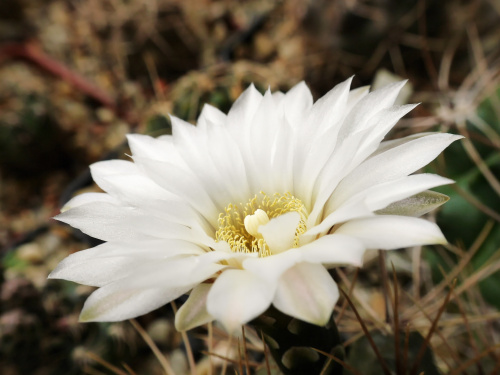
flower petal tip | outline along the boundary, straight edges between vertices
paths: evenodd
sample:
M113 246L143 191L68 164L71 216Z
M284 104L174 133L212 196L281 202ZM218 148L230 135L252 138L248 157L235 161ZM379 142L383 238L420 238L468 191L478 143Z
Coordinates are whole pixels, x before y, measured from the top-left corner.
M212 321L215 319L208 312L206 308L206 302L208 293L212 285L203 283L193 289L187 301L183 304L175 315L175 327L177 331L184 332Z
M96 317L88 311L84 309L80 314L78 321L81 323L87 323L96 321L95 319Z

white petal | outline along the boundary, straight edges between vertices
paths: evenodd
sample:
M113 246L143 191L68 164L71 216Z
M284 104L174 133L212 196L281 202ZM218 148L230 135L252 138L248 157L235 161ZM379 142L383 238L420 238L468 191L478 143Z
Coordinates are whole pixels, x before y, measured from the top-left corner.
M335 209L326 205L325 212L332 212L318 225L310 229L306 234L313 235L326 231L338 223L344 222L351 219L364 216L370 216L373 212L384 208L390 204L413 195L424 190L438 186L453 183L454 181L440 176L429 174L420 174L403 177L397 180L373 186L363 191L352 197L346 202L339 207Z
M404 178L379 185L367 190L366 199L367 206L373 211L382 209L392 203L411 196L422 191L439 186L455 183L453 180L436 175L430 174L418 174L405 177Z
M121 256L117 256L110 258L97 258L84 261L74 262L70 255L62 261L58 265L48 276L49 279L62 279L75 282L80 284L94 286L103 286L128 276L132 273L137 262L137 260L131 257Z
M361 141L363 136L363 132L359 132L350 136L335 149L334 153L328 161L317 178L316 184L313 193L315 199L313 207L309 215L308 224L309 229L316 224L322 213L328 200L342 179L351 172L355 165L353 165L352 160Z
M224 325L228 332L232 334L239 330L242 325L257 317L266 310L270 306L275 290L275 285L270 285L252 273L244 270L229 269L224 271L216 280L208 295L207 304L207 311L214 317Z
M66 211L55 217L55 219L70 225L93 237L106 241L118 241L122 240L129 241L137 241L149 238L151 237L137 230L136 224L145 223L149 219L126 207L116 205L102 202L91 202Z
M80 318L84 321L114 321L127 319L144 314L163 305L185 293L223 268L225 266L198 260L203 257L195 256L188 257L177 257L173 259L148 261L141 264L137 262L133 269L134 273L125 278L118 280L99 289L90 296L85 305Z
M322 133L328 128L340 126L341 122L346 114L345 110L349 94L349 90L353 77L351 77L336 86L326 94L315 102L310 113L307 124L311 131L317 131L316 136ZM334 138L332 142L336 139Z
M226 121L226 115L221 111L217 108L208 104L204 104L203 108L197 121L197 126L203 128L201 127L207 126L207 123L211 123L217 126L221 126L225 125Z
M436 224L422 219L403 216L379 215L374 217L352 220L342 225L336 230L336 234L350 235L362 241L367 248L376 249L384 249L388 250L420 245L435 244L444 244L447 242L439 228Z
M276 255L260 258L249 258L244 260L242 264L244 268L251 271L272 284L276 282L284 272L298 263L304 262L325 264L329 265L348 265L361 266L365 248L360 240L347 236L335 234L322 237L298 248L294 248Z
M332 210L325 211L326 215L329 211L331 213L317 225L309 229L304 235L307 236L315 236L321 233L328 232L335 224L351 220L355 218L373 215L373 211L367 206L363 196L358 199L350 199L332 212Z
M418 106L418 104L406 104L408 105L394 106L390 107L379 112L374 116L365 124L366 128L370 128L372 130L367 137L368 138L376 139L377 147L385 136L394 126L401 118Z
M73 208L58 215L54 218L81 230L85 233L93 237L101 239L105 241L138 241L156 238L172 238L183 239L195 242L207 243L207 236L183 225L173 223L148 215L140 210L111 204L102 202L93 202Z
M204 189L212 201L219 207L220 211L230 202L240 201L246 187L246 178L242 182L241 177L245 176L245 170L244 165L238 157L240 150L236 147L231 147L234 141L228 136L226 127L215 126L210 122L204 132L200 132L196 127L172 116L172 123L175 143L180 153L189 167L190 173Z
M106 193L89 192L91 193L86 193L78 195L71 199L61 208L61 212L63 212L76 207L87 204L87 203L102 202L108 203L116 205L120 205L120 201Z
M194 227L195 226L201 228L206 232L210 232L211 228L207 226L205 221L200 218L199 214L177 196L161 187L148 177L142 174L136 166L129 162L115 164L108 162L100 162L92 165L91 169L93 177L100 187L119 200L133 207L137 207L150 210L151 214L158 217L166 219L172 222Z
M121 160L108 160L94 163L90 167L91 173L94 181L98 180L101 176L105 176L123 174L139 174L139 169L133 162L129 161Z
M231 197L226 196L226 199L233 199L238 202L245 200L250 196L249 185L247 181L247 168L244 160L242 156L242 151L238 145L231 137L227 127L213 126L210 122L206 132L208 151L206 157L210 157L228 186L231 193Z
M393 105L401 89L407 81L402 81L385 86L370 93L361 99L353 108L345 120L344 124L340 133L340 138L343 139L348 135L360 130L364 127L368 119L380 111Z
M225 268L227 266L217 263L217 259L209 255L216 255L220 259L231 258L231 254L227 255L219 252L214 252L199 256L181 256L165 259L158 259L154 261L149 261L142 264L138 263L134 270L134 274L127 278L120 281L123 288L152 288L158 285L167 285L170 287L183 287L189 285L195 285L208 279L214 276L214 274Z
M237 127L243 127L249 124L262 99L262 96L252 83L239 97L232 106L227 116L227 121L230 126Z
M171 199L173 195L160 187L150 179L140 173L139 169L132 162L124 162L127 164L118 164L127 167L120 170L114 168L117 164L112 165L109 161L93 163L90 167L94 181L104 190L120 200L136 202L145 198L166 199Z
M218 215L221 209L217 208L205 189L209 186L203 186L198 178L190 172L181 169L172 164L153 160L142 160L141 166L150 178L165 189L170 191L188 202L201 214L206 218L209 223L216 227ZM142 159L133 159L137 161Z
M288 123L294 127L300 126L304 119L308 111L313 105L313 98L311 93L304 80L296 85L286 93L283 104L285 116L288 121Z
M346 113L347 113L351 112L353 107L362 99L367 95L368 95L370 88L370 86L363 86L358 88L357 88L350 91L346 107Z
M128 142L134 157L156 160L171 163L181 168L185 169L186 167L184 160L182 159L173 143L173 137L169 135L162 136L157 138L153 138L149 136L137 134L129 134L127 136Z
M273 100L278 113L281 114L283 113L283 107L284 103L285 95L284 93L280 91L277 91L272 93Z
M349 89L352 79L352 77L337 85L314 104L304 124L297 129L296 142L294 153L294 187L297 194L303 199L306 206L310 207L310 198L312 194L312 187L315 183L317 174L334 150L338 132L346 113L345 111L349 93ZM323 144L327 141L327 145Z
M280 279L273 302L274 306L285 314L292 316L306 322L322 326L328 322L339 296L338 288L334 281L325 268L321 264L299 263L285 272Z
M202 255L205 251L191 242L176 240L157 240L155 241L144 241L135 244L127 243L108 242L95 247L77 252L66 257L49 275L49 279L64 279L86 285L97 286L102 286L131 275L143 264L149 264L158 260L181 255Z
M174 288L164 287L149 289L123 289L117 282L98 289L92 293L85 303L80 316L80 321L85 322L91 322L96 321L101 322L120 321L130 319L145 314L158 308L186 293L193 286L182 288Z
M175 316L175 326L178 331L185 331L207 323L215 319L208 313L206 306L207 297L212 285L210 284L203 283L194 288L191 292L188 299L179 309Z
M163 189L149 178L140 174L119 174L107 175L101 174L97 180L100 186L112 196L132 207L147 209L153 214L171 221L187 225L202 224L198 213L192 209L189 205L182 201L175 195Z
M324 236L299 248L302 250L302 261L313 263L320 263L329 267L333 265L340 266L344 266L348 265L361 267L363 263L363 257L365 249L361 241L351 237L340 234L333 234Z
M267 91L258 108L252 120L252 125L250 131L250 139L247 140L250 146L250 154L247 156L254 159L256 170L249 179L251 183L257 182L259 186L257 191L263 191L265 192L276 191L275 179L278 175L271 170L273 152L275 148L275 143L281 141L277 138L278 130L282 125L282 121L279 116L271 92Z
M289 212L272 219L267 224L259 226L258 232L262 234L272 253L277 254L293 247L293 245L296 229L301 219L299 212Z
M310 205L309 198L312 192L312 187L315 183L317 174L334 150L338 132L346 114L345 110L349 92L349 87L353 77L337 85L314 104L306 120L302 126L297 129L294 157L294 186L297 192L304 200L307 207ZM323 142L327 142L326 146Z
M337 207L348 198L361 191L367 188L384 182L394 180L409 175L427 164L439 155L448 145L463 137L450 134L434 134L429 136L416 139L387 151L367 160L360 165L339 184L333 196L334 207Z
M395 147L399 146L414 140L417 139L431 135L436 134L435 132L424 132L422 133L412 134L412 135L401 138L381 142L376 151L372 153L369 157L371 158L377 155Z
M274 173L274 179L273 183L275 187L276 191L284 192L287 191L294 191L293 186L293 180L294 176L293 172L294 146L294 135L293 130L288 123L282 123L277 133L274 152L271 158L271 171L280 171L280 173Z
M386 135L401 118L417 106L417 104L409 104L411 105L395 106L382 110L371 118L367 120L358 132L363 132L364 136L355 152L354 163L358 164L375 152Z

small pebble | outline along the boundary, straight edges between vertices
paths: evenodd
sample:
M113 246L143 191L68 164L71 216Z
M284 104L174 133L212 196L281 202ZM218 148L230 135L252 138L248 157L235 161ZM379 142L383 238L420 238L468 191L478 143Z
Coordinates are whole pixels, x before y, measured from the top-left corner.
M157 343L166 345L170 345L172 340L172 335L174 332L174 328L172 323L170 320L162 318L163 319L158 319L154 321L148 326L147 331L148 335Z
M21 246L17 248L17 257L21 260L34 264L41 263L44 258L42 249L39 244L35 243L28 243Z

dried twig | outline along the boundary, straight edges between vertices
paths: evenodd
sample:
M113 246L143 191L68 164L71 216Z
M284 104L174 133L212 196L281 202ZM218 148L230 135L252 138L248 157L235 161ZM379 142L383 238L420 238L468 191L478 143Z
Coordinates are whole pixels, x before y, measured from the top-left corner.
M33 42L26 43L12 43L4 45L0 48L0 63L3 59L10 58L22 58L32 63L57 77L62 79L70 84L77 89L100 103L116 112L116 104L114 99L95 85L91 83L85 78L76 73L61 63L49 57Z
M356 308L350 299L346 292L339 288L340 291L347 300L351 308L355 314L357 319L360 324L363 331L376 355L383 370L386 375L390 375L391 373L384 359L380 353L374 341L363 320L359 314Z
M130 322L132 325L140 335L150 348L160 363L163 369L167 375L175 375L174 371L167 359L161 352L157 346L151 338L135 319L131 319Z

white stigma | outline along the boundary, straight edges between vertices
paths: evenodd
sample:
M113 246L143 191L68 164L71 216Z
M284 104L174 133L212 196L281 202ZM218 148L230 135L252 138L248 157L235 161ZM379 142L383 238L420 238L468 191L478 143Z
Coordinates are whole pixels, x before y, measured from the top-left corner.
M257 238L261 238L263 236L258 232L258 228L262 225L267 224L270 220L266 212L261 209L257 209L252 215L247 215L244 220L245 230L252 236Z

